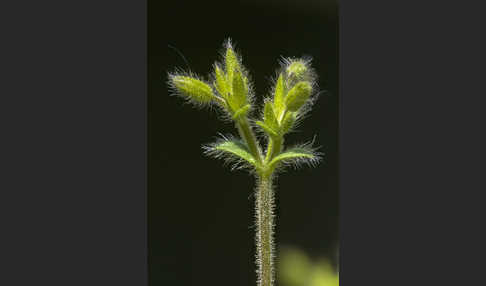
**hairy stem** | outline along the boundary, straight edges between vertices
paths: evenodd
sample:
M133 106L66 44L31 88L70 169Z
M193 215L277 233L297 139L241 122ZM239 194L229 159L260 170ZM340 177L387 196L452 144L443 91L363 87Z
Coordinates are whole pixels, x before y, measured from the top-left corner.
M272 177L263 175L258 178L256 193L256 219L257 231L256 236L257 256L256 260L258 269L257 273L258 275L258 286L272 286L274 279L273 261L274 257L274 244L273 240L274 222L274 216L273 212L274 208L274 196L272 186Z
M249 123L248 119L245 116L237 121L237 127L240 134L247 144L250 152L258 162L261 166L263 159L262 161L262 157L260 149L258 143Z

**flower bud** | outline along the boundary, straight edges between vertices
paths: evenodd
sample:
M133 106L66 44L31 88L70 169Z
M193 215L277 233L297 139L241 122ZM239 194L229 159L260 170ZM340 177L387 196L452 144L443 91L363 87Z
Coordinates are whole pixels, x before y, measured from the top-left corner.
M310 96L312 91L312 87L310 83L305 81L300 81L302 82L297 83L288 93L286 97L285 102L286 105L288 110L294 112L301 108L306 102L309 98Z
M304 62L300 60L299 60L291 63L287 68L287 73L289 77L293 77L299 79L308 71L308 68Z
M194 78L187 76L183 76L178 75L174 76L171 76L170 80L175 88L178 92L192 100L199 103L208 103L212 101L214 97L213 91L209 85L204 82Z

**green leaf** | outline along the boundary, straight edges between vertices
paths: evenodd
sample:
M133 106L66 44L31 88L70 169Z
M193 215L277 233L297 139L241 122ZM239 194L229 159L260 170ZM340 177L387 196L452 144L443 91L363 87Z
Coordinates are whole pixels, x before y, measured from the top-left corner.
M274 137L278 137L278 135L277 131L276 131L269 126L264 123L265 122L259 121L254 122L265 131L269 136Z
M249 104L247 104L239 109L239 110L235 112L233 116L233 120L238 120L241 116L245 116L247 114L251 107Z
M279 128L277 120L275 116L275 114L272 102L268 101L266 101L264 107L264 120L265 124L275 130L278 130Z
M233 82L233 77L234 71L239 69L239 65L237 57L231 45L232 44L228 44L225 57L226 69L227 78L229 83Z
M216 89L223 98L227 98L229 93L229 87L226 81L225 75L223 71L219 66L220 65L215 65L215 80L214 84L216 88Z
M206 154L212 156L216 158L223 158L228 162L232 162L237 164L235 167L239 167L237 163L246 162L255 167L258 165L254 157L252 156L247 147L243 142L237 139L229 138L222 138L224 139L204 148Z
M289 91L289 92L285 99L285 103L288 110L294 112L301 108L306 102L309 98L312 91L312 87L310 83L306 81L302 81L298 83Z
M283 74L281 73L278 78L275 88L274 95L274 109L276 117L279 118L281 113L282 113L285 108L284 102L285 94L285 82L283 78Z
M210 86L204 82L192 77L179 75L170 75L170 81L174 88L180 93L184 96L193 101L199 103L203 103L203 104L211 102L215 97L212 90Z
M281 128L282 135L283 135L289 132L293 126L296 120L296 117L294 112L287 112L282 121Z
M234 112L238 111L241 108L247 104L247 100L248 90L246 85L245 85L242 73L238 70L239 71L235 71L233 79L233 92L231 96L227 99L229 104L233 111Z
M280 163L292 163L297 166L301 163L306 163L311 165L315 165L318 162L319 158L316 153L313 149L307 146L302 146L298 147L291 148L285 151L274 157L270 163L269 162L269 167L272 171Z

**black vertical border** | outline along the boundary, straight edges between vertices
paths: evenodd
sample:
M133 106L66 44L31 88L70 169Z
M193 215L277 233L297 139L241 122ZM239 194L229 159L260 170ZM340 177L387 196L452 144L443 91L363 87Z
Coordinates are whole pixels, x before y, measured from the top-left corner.
M484 9L474 6L479 2L340 0L340 84L341 98L340 172L341 284L348 285L372 284L377 285L425 285L484 284L480 260L470 260L469 256L484 252L484 235L478 233L484 230L484 214L483 199L478 197L486 187L484 179L484 129L484 52Z
M2 72L1 97L2 134L0 203L2 227L0 285L147 285L146 195L146 1L53 1L6 1L0 4L2 44L1 67Z

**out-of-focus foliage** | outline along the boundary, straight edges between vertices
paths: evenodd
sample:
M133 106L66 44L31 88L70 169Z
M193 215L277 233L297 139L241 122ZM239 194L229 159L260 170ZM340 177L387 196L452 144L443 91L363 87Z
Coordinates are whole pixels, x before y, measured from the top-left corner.
M303 252L295 248L285 248L280 251L280 254L278 260L277 270L279 285L286 286L339 286L339 275L337 271L333 269L333 268L327 259L322 258L317 261L313 261Z

